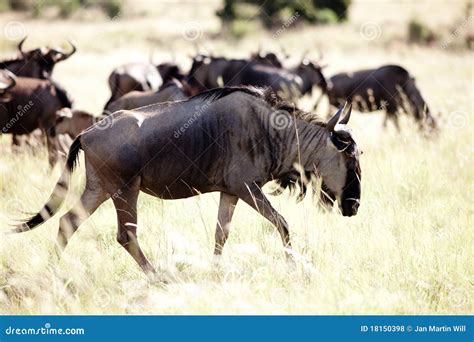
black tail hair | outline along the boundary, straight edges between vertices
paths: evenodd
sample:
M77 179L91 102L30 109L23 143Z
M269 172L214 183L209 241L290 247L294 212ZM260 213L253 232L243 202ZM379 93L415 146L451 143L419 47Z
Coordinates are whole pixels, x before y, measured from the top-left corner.
M77 162L77 158L79 153L82 148L80 138L80 134L73 142L71 146L67 157L66 166L51 195L47 202L39 212L15 228L11 233L19 233L31 230L42 224L57 213L65 199L69 186L71 174Z

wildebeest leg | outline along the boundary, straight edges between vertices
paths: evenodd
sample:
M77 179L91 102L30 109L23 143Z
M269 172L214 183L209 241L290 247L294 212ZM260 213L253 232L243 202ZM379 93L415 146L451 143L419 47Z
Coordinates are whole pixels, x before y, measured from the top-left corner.
M270 202L266 197L259 186L253 184L248 186L247 191L242 193L238 197L244 201L257 211L274 225L275 225L279 232L284 246L286 248L291 249L291 245L289 233L288 225L283 216L278 213L272 206Z
M47 146L48 154L48 158L49 166L52 168L55 164L57 161L57 155L56 138L51 136L48 132L49 128L45 128L47 129L43 129L43 132L46 137Z
M400 132L400 128L398 120L398 113L397 102L393 99L392 99L385 103L386 107L385 109L386 115L386 120L390 119L394 124L398 132ZM384 127L386 126L384 121Z
M238 200L238 197L221 192L220 196L220 200L218 212L218 218L216 227L215 238L215 246L214 255L221 255L225 243L229 235L230 227L231 220Z
M57 249L59 255L66 246L69 240L83 222L108 198L105 192L101 187L99 182L95 179L88 177L85 189L80 199L80 203L65 214L60 220L60 224L57 239Z
M117 212L118 226L117 240L136 261L145 273L154 273L155 270L142 251L137 240L137 203L139 192L139 184L140 178L137 178L133 183L117 192L112 198Z

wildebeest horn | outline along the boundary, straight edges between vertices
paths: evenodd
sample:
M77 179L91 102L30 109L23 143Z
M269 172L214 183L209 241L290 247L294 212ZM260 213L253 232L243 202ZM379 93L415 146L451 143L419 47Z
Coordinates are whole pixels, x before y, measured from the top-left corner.
M347 100L344 106L344 114L345 114L343 118L341 119L339 123L342 124L346 125L349 121L351 113L352 107L352 103L349 104L349 106L347 106L347 102L348 104Z
M71 46L72 47L72 51L68 53L62 53L62 55L61 60L65 60L74 54L76 51L77 50L76 47L71 40L68 40L68 42Z
M346 101L344 105L345 106L341 106L334 116L327 122L326 128L327 128L329 132L333 132L336 124L337 124L342 113L344 112L348 102Z
M6 92L8 89L13 88L16 84L16 78L14 74L9 71L4 69L3 71L2 69L2 74L7 77L10 81L9 83L5 82L2 80L0 80L0 90L2 90L2 92Z
M22 56L25 56L25 52L22 49L23 44L27 38L26 34L25 37L20 41L18 45L18 49Z

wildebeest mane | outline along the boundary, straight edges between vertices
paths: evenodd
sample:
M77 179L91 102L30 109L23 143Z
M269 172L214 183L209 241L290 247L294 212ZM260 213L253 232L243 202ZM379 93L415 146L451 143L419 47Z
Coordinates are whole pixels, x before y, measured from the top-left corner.
M265 88L250 86L229 86L231 87L214 88L200 93L190 98L190 99L200 99L209 103L211 103L236 92L243 92L263 100L271 106L273 110L285 111L295 118L323 127L325 127L325 123L321 118L314 114L301 110L293 103L284 100L279 96L269 87L263 87Z
M263 100L271 106L274 111L285 111L290 115L296 119L302 120L321 127L325 127L326 123L321 118L314 114L301 110L293 103L284 100L280 97L269 87L264 88L249 86L234 86L230 87L216 88L202 92L189 99L200 99L209 103L225 97L236 92L243 92ZM299 188L297 202L303 200L308 190L308 186L313 180L311 172L305 171L303 175L299 170L294 169L287 173L273 180L278 187L270 194L277 195L282 194L285 189L289 190L291 195L295 194Z

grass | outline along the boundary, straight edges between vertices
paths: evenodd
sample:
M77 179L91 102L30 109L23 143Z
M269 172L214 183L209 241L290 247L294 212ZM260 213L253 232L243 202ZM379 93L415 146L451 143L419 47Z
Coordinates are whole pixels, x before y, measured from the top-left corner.
M382 114L355 114L350 121L364 151L362 158L362 202L358 216L351 218L320 211L310 196L298 205L286 194L270 199L289 222L297 261L294 267L287 265L277 231L244 203L237 206L230 238L225 248L221 268L212 264L213 239L218 205L217 193L178 201L164 201L142 194L139 203L139 236L143 249L154 265L176 276L177 280L165 287L143 275L133 260L115 240L116 218L112 203L106 202L77 232L60 261L52 253L59 217L76 199L84 182L83 161L73 177L73 188L61 213L33 232L15 236L0 236L0 314L427 314L469 314L473 312L474 277L472 265L474 240L472 195L474 188L472 62L472 52L453 53L440 47L412 47L400 42L388 43L383 36L368 43L359 35L360 7L356 4L352 21L341 26L290 30L273 42L271 33L256 33L236 43L218 37L210 41L216 53L245 55L263 41L265 47L275 49L281 43L297 57L302 41L316 57L318 47L324 50L329 66L326 74L392 62L402 64L415 75L423 94L434 111L440 113L440 134L427 140L421 136L410 118L402 118L400 135L392 127L382 130ZM29 30L50 33L53 42L71 34L77 41L79 52L68 61L58 65L55 75L75 97L77 106L97 113L108 98L107 75L115 65L132 60L147 60L149 51L148 37L158 34L153 27L143 35L131 31L134 26L144 27L151 21L132 18L119 23L92 23L24 21ZM6 231L11 221L42 207L61 171L48 172L46 151L11 153L9 136L0 138L0 228ZM193 51L192 44L181 38L179 28L173 27L159 38L166 42L155 49L155 60L169 60L169 50L174 47L184 68L190 64L184 53ZM132 41L130 50L113 40L102 41L101 36L123 34ZM203 30L213 30L213 21L203 23ZM408 20L411 15L409 9L400 7Z

